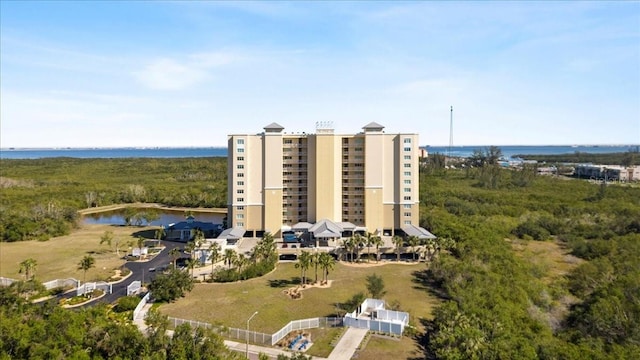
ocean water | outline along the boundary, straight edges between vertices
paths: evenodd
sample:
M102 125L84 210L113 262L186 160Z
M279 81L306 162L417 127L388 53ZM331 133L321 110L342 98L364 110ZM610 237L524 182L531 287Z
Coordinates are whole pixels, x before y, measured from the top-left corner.
M227 147L202 147L200 148L77 148L55 149L12 149L4 148L0 149L0 159L32 159L62 157L81 158L173 158L196 157L227 157ZM519 146L499 146L506 159L518 154L566 154L578 152L593 153L610 153L631 151L638 151L640 145L591 145L569 146ZM446 146L425 146L426 150L430 153L450 154L452 156L467 157L473 154L474 150L484 150L487 146L454 146L450 148Z
M10 149L4 148L0 149L0 158L5 159L34 159L59 157L82 158L174 158L197 157L227 157L227 147L198 148L192 148L91 148L39 149Z
M511 146L498 146L501 150L504 157L509 159L517 155L543 155L570 154L578 152L589 153L615 153L631 151L639 151L640 145L585 145L563 146L558 145L554 146L533 146L529 145L523 146L513 145ZM489 146L454 146L450 148L446 146L426 146L425 149L430 153L438 153L458 157L468 157L472 155L475 150L484 150Z

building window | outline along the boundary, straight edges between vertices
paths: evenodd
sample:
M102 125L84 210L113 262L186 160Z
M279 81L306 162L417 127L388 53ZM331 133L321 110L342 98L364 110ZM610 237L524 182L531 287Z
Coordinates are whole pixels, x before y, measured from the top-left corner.
M404 174L404 176L411 176L411 172L407 171L405 171Z
M237 159L237 161L244 161L244 157L242 156L238 156Z
M238 164L237 167L237 169L244 169L244 165L242 164Z
M238 173L235 175L239 178L240 178L244 177L244 173Z
M237 181L237 185L240 186L244 186L244 181Z
M404 192L411 192L411 188L404 188Z
M291 144L293 143L292 139L284 139L283 142L284 140L284 144Z
M242 189L238 189L237 192L239 194L244 194L244 190Z
M411 180L409 179L405 179L404 182L404 184L411 184Z
M244 148L238 148L237 151L239 153L244 153Z
M410 144L411 142L411 138L405 138L404 141L405 144Z
M407 225L411 225L411 221L409 220L407 220L403 222L405 223L403 224Z
M411 147L404 147L404 151L409 152L407 151L411 151Z
M244 214L236 214L236 219L244 219Z
M411 160L411 156L409 155L405 155L404 158L404 160Z
M238 197L237 200L237 202L244 202L244 198L242 197Z
M411 204L403 204L403 207L406 209L411 209Z
M244 223L242 222L237 222L237 224L236 225L240 227L244 226Z
M238 206L235 208L239 211L243 211L244 210L244 206Z
M244 145L245 141L244 143L244 139L237 139L237 144L240 145Z
M406 217L410 217L411 215L411 213L409 212L405 212L404 215Z
M404 196L404 200L410 201L411 200L411 196Z
M409 163L405 163L404 166L406 168L410 168L411 166L411 164Z

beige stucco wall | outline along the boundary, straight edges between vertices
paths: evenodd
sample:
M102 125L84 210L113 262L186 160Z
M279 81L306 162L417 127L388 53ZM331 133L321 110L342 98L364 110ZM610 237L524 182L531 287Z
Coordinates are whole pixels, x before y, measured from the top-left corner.
M341 200L342 196L341 183L341 163L340 159L341 153L341 138L332 134L316 134L312 140L315 148L308 159L314 166L309 168L309 178L313 180L313 198L308 204L314 208L309 212L311 221L317 221L325 218L335 221L341 221ZM310 141L310 151L312 146Z

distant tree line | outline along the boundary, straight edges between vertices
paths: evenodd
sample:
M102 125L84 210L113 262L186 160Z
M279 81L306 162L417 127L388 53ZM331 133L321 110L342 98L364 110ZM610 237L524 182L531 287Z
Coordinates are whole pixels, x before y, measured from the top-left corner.
M546 163L589 163L605 165L618 165L625 166L640 165L640 150L637 148L626 152L614 153L594 153L576 152L569 154L537 155L520 154L513 156L526 160L533 160Z
M69 233L78 219L77 210L98 206L144 202L160 203L169 206L200 207L225 207L227 180L226 158L149 159L143 158L115 159L94 159L51 158L23 160L0 159L0 192L0 241L19 241L33 239L44 240ZM131 224L138 224L154 215L148 212L142 213L131 210L132 214L126 214Z

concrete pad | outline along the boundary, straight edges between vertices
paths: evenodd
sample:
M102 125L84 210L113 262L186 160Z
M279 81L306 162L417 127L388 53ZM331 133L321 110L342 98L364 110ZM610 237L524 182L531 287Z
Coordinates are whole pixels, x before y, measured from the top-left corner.
M368 332L368 329L362 329L350 327L343 335L334 349L331 353L328 358L330 360L347 360L351 359L360 344Z

